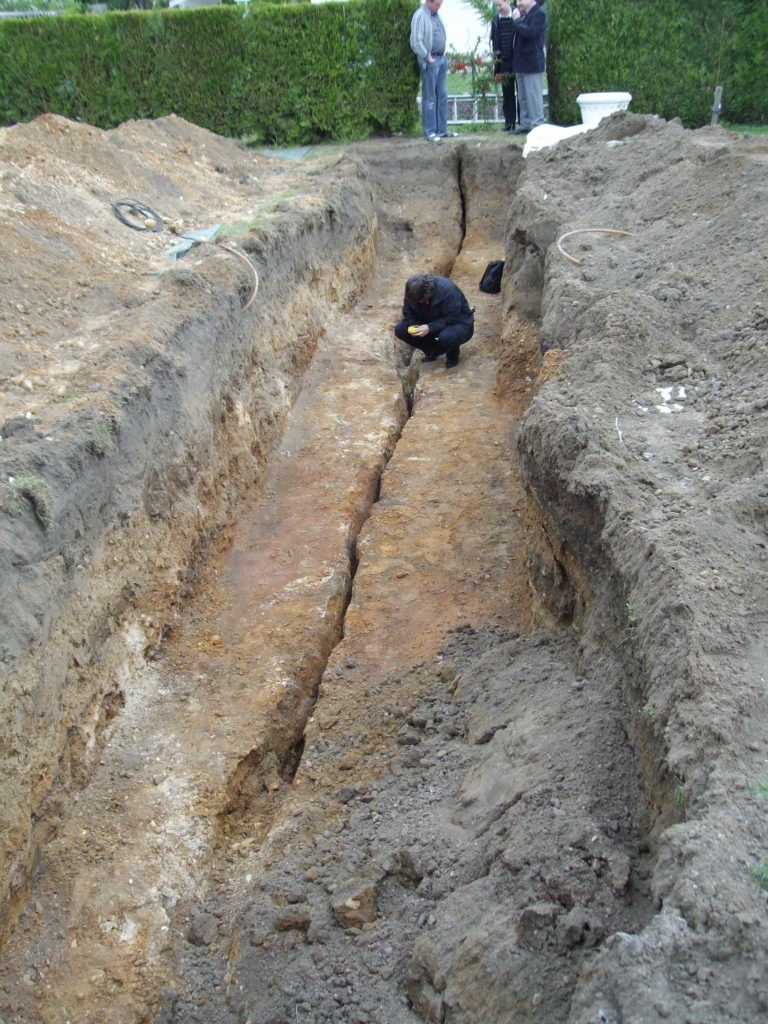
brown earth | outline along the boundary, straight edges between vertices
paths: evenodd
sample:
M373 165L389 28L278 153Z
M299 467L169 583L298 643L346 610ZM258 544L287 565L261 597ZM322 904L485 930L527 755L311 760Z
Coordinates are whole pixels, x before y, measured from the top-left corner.
M300 162L256 155L174 118L104 132L51 117L0 131L0 427L2 868L2 1024L376 1022L746 1022L768 1013L768 746L766 742L766 439L768 319L765 308L767 144L622 113L591 132L527 159L510 140L474 135L436 147L400 139L314 153ZM406 275L420 268L452 275L476 307L477 332L455 370L414 360L390 334ZM110 202L125 196L146 202L179 234L225 224L224 233L171 264L172 234L132 231L113 217ZM502 296L476 290L486 261L507 258Z

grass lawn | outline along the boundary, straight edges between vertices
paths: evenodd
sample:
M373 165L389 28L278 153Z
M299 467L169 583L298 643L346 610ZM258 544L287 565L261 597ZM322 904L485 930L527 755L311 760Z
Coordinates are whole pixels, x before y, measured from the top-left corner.
M768 125L736 124L725 121L721 121L720 126L730 131L741 134L752 135L768 135Z
M449 95L472 95L472 76L470 72L460 72L462 73L449 72L447 75L447 86ZM475 79L476 86L478 86L481 78L488 79L487 71L478 70Z
M501 133L503 126L502 122L476 122L478 123L456 124L449 125L450 130L455 132L460 135L467 134L476 134Z

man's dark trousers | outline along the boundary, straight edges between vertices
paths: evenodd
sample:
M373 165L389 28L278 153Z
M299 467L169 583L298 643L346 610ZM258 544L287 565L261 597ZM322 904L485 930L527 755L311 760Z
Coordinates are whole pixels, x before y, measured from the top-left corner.
M501 77L502 95L502 108L505 128L513 128L518 121L517 110L516 89L514 73L510 62L508 66L502 65Z
M474 325L462 323L447 325L437 334L428 334L423 337L415 337L410 335L407 330L408 322L404 319L395 324L394 333L398 339L423 352L427 358L433 358L444 353L450 358L458 355L459 346L470 340L474 332Z

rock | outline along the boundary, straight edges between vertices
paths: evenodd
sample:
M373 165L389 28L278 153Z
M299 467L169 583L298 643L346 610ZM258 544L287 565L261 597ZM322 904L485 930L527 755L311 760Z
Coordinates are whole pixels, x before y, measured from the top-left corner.
M627 854L621 851L609 853L607 860L607 879L613 893L618 896L623 894L627 889L629 885L631 866L630 858Z
M187 932L187 938L190 943L196 946L207 946L214 942L218 935L218 920L211 914L203 912L195 915L190 922Z
M332 909L338 923L345 929L354 928L360 929L365 924L374 922L377 918L377 906L375 886L372 882L360 879L350 879L340 885L332 901Z
M558 944L563 948L571 949L582 945L588 947L596 945L604 937L605 931L603 924L599 919L593 917L582 907L576 906L558 919L556 923L556 932Z
M298 904L289 906L279 911L276 916L275 925L276 930L281 932L294 931L300 931L307 932L311 923L311 916L309 907L305 904Z
M553 925L562 911L560 904L541 902L528 906L523 910L517 926L517 936L519 944L525 949L534 950L541 950L550 938L554 937Z

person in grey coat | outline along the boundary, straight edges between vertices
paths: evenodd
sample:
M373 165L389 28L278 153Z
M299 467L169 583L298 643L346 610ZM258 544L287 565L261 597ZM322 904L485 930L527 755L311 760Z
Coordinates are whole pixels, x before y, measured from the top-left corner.
M424 135L429 142L440 142L443 138L454 137L455 133L448 131L447 122L447 83L446 30L439 13L443 0L426 0L415 12L411 21L410 46L417 58L421 81L422 103L421 110Z

